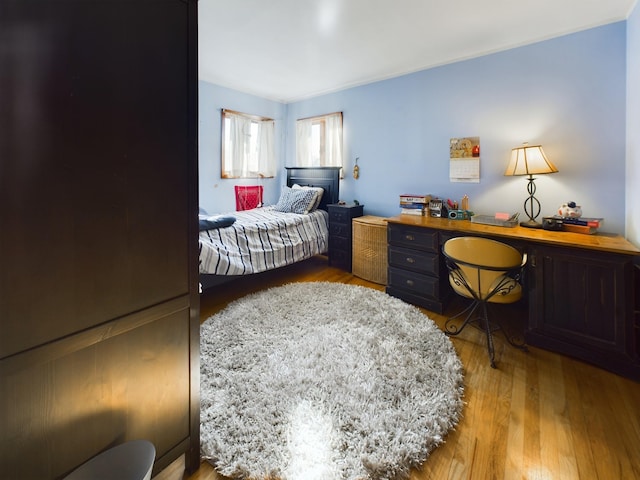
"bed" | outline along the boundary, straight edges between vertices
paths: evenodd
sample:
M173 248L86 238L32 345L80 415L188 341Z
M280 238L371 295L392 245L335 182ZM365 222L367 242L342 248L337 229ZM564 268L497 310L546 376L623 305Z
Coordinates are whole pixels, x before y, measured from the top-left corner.
M241 277L275 269L301 261L328 250L328 221L327 204L338 203L340 167L287 167L286 186L282 190L278 203L274 205L213 216L200 215L201 230L199 236L199 263L200 281L202 288L208 288ZM315 199L312 192L323 192L318 202L309 210L307 203ZM212 222L210 229L203 223L208 217Z

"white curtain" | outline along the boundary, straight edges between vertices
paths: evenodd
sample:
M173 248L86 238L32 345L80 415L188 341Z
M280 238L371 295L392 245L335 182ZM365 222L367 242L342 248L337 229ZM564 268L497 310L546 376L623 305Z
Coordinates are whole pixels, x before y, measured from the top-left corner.
M342 113L338 113L326 116L326 122L325 153L326 157L324 166L337 166L342 167L342 148L343 144L342 121Z
M296 166L304 167L327 166L335 166L342 167L342 150L343 146L342 119L342 111L337 113L297 120L296 125ZM313 133L314 127L321 132L319 136L320 144L313 146Z
M317 165L313 165L314 162L311 148L312 128L313 118L298 120L296 124L296 158L297 156L296 166L304 167L319 166Z
M258 161L258 174L263 177L271 177L275 176L275 121L262 121L259 125L259 136L257 157Z
M225 124L224 153L222 160L222 178L240 178L273 177L275 173L275 122L271 119L262 119L252 116L224 110L222 119Z
M250 119L245 117L233 114L228 114L230 133L229 140L226 146L231 152L225 152L227 163L226 170L231 178L242 177L248 170L249 150L249 146L251 123Z

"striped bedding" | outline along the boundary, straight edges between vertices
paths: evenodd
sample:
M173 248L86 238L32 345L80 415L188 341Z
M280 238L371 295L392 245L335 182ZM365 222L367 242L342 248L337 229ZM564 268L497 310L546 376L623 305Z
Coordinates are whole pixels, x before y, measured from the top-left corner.
M250 210L233 212L236 221L233 225L223 228L201 231L199 237L199 273L204 274L227 275L246 275L273 269L300 261L325 252L328 248L328 213L321 209L308 214L285 213L276 211L270 206Z

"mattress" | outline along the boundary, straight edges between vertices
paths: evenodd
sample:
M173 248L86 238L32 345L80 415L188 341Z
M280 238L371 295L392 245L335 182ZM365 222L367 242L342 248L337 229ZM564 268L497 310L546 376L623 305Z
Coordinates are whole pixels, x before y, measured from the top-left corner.
M319 254L325 253L328 248L328 213L319 209L307 214L286 213L276 211L270 206L255 209L230 213L236 220L231 226L201 231L199 235L199 273L204 274L227 275L247 275L261 272L292 264Z

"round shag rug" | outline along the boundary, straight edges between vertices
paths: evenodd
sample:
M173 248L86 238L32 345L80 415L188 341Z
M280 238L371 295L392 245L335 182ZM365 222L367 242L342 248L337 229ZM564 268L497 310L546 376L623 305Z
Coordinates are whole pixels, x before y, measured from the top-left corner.
M463 368L450 341L432 320L415 307L379 291L359 286L325 282L291 283L256 293L235 301L201 325L201 453L222 475L242 479L323 480L408 478L410 468L421 465L459 419L463 404Z

